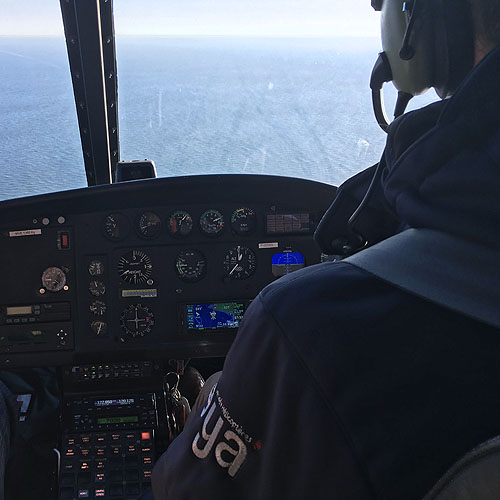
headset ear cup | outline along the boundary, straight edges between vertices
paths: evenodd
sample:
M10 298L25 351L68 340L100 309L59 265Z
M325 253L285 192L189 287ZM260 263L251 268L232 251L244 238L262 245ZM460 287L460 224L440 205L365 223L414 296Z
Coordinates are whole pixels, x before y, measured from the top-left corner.
M470 3L466 0L432 0L433 9L435 50L435 80L433 85L440 97L444 98L454 93L474 64L474 33L471 8Z

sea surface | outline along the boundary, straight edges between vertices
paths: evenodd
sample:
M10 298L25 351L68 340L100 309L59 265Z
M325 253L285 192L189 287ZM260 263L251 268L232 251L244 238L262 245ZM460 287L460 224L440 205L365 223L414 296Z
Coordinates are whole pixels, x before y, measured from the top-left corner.
M373 118L369 81L372 66L380 49L378 39L313 39L201 38L117 38L120 155L122 160L153 159L160 177L212 173L256 173L293 176L317 180L337 185L355 173L377 162L383 149L385 137ZM0 200L86 186L86 180L64 38L14 38L0 37ZM385 97L389 108L394 105L394 91ZM424 96L419 104L429 102L436 96Z

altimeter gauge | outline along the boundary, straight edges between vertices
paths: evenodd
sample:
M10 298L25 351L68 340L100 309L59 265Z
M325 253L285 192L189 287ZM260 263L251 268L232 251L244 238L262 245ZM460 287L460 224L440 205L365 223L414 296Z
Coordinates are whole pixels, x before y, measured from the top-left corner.
M229 250L229 251L224 258L223 264L226 277L230 279L245 279L251 276L256 271L256 257L254 253L250 248L243 246L238 246Z
M193 249L187 249L189 250L184 250L178 254L175 265L177 274L180 279L187 282L195 282L200 280L206 274L206 259L202 253Z
M120 318L121 327L127 335L135 338L144 336L150 333L152 328L154 325L154 316L149 309L141 304L132 304L123 311Z
M132 284L139 284L147 282L151 276L153 267L150 257L144 252L140 250L133 250L120 257L118 264L118 272L121 279L126 282Z
M43 287L48 291L53 292L57 292L63 289L66 283L66 275L64 271L58 267L49 267L43 271L41 279Z

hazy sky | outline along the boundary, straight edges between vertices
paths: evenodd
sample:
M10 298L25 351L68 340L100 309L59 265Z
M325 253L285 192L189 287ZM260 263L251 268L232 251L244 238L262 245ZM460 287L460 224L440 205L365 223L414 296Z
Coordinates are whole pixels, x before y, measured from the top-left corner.
M370 0L114 0L116 34L131 35L242 35L286 36L378 36L379 17L370 6ZM63 31L59 4L59 0L0 0L0 35L62 35Z

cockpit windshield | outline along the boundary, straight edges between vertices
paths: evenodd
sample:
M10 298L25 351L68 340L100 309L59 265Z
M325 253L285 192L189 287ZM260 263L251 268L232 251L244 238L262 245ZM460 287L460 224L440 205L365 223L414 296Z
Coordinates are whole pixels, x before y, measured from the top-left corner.
M378 161L386 138L373 117L369 84L370 71L380 49L378 19L367 0L336 1L232 0L185 0L181 2L114 0L118 78L120 159L153 159L160 177L212 173L249 173L282 175L311 179L336 185ZM0 189L0 200L86 186L85 172L59 4L58 0L2 1L0 8ZM389 110L394 108L395 92L385 92ZM417 106L434 98L426 95Z

